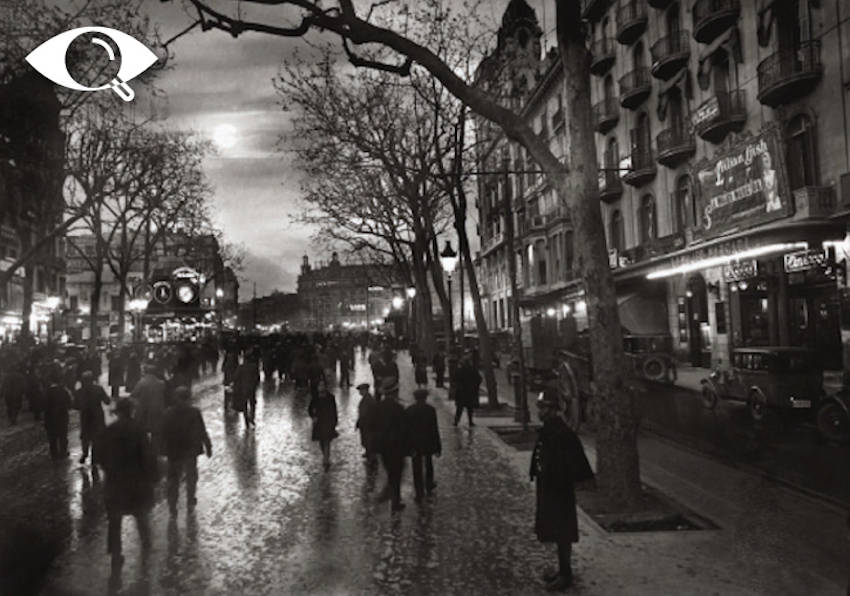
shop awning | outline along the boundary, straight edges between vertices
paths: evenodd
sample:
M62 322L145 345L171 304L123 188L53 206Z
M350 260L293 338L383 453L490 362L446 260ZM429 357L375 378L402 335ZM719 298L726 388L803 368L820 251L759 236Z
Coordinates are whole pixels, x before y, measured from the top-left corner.
M665 334L670 333L667 317L667 310L666 303L658 298L642 295L638 291L617 297L621 325L629 334L638 335Z

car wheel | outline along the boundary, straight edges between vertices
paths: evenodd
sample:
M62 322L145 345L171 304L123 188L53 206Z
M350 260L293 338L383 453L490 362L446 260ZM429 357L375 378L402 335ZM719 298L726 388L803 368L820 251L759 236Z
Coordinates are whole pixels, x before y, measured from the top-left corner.
M764 419L766 407L766 400L763 394L759 392L753 392L750 397L749 402L749 409L752 419L756 421L761 421Z
M715 390L711 387L707 385L703 385L702 390L702 400L705 407L712 410L716 407L718 400L718 396Z
M665 379L667 375L667 368L664 362L659 357L649 357L643 362L642 369L643 374L646 379L659 382Z
M817 426L818 430L823 437L830 441L844 443L850 441L850 418L845 410L837 402L831 401L825 404L818 410L816 418Z

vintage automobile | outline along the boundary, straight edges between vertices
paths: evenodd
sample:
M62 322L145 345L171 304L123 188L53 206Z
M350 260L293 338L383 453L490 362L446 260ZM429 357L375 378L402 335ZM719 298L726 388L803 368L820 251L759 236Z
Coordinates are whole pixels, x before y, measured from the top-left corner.
M817 427L820 434L828 441L838 443L850 443L850 373L845 372L842 384L842 388L835 393L827 396L819 405L816 416Z
M703 402L707 408L714 409L720 399L745 402L753 419L762 420L769 408L775 408L785 417L803 414L811 416L825 396L823 388L823 372L813 351L804 348L790 347L749 347L733 349L731 368L719 367L701 381Z

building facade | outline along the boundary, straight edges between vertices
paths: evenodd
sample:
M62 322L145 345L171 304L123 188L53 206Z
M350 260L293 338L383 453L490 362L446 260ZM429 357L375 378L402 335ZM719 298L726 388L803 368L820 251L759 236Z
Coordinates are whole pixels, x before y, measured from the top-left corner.
M602 211L623 326L631 334L669 334L679 359L704 368L729 360L730 349L741 346L790 345L814 348L827 369L842 367L841 296L845 278L845 235L850 196L847 93L842 66L850 61L848 6L840 0L803 0L748 2L733 0L620 0L583 0L582 9L590 30L593 118L600 169L599 184ZM570 221L544 183L528 173L509 176L514 218L520 233L513 251L521 268L522 302L527 319L582 322L582 286L572 272ZM542 60L534 88L521 97L522 109L535 130L549 138L555 148L570 141L558 135L561 117L571 117L562 99L561 69ZM481 184L483 277L498 281L504 256L488 259L489 251L499 251L498 225L484 226L487 207L505 195L498 180ZM531 171L517 148L506 147L513 171ZM500 299L498 283L488 285L489 300ZM514 26L518 42L529 36ZM560 239L554 231L558 221L564 221Z
M369 328L383 324L394 312L393 298L403 299L405 295L403 280L392 266L365 264L341 264L337 253L333 253L332 259L327 264L314 268L305 254L297 284L297 294L308 313L308 328L315 330L325 330L333 328ZM400 304L397 299L395 303L396 308Z

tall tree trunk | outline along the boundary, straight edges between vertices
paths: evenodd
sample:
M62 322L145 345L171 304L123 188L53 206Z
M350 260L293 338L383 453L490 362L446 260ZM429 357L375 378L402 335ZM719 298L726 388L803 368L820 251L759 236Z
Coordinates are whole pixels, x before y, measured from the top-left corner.
M636 501L641 491L637 442L638 419L635 396L627 374L613 277L607 262L600 257L607 251L598 195L598 169L590 99L590 55L586 48L585 29L580 17L580 3L576 1L557 3L557 32L566 85L567 127L570 141L569 170L565 175L552 176L562 206L572 202L571 215L577 242L577 255L581 264L590 329L590 340L594 373L593 411L596 418L596 437L598 488L611 503L627 508Z
M21 314L22 322L20 335L22 340L26 342L33 336L34 331L31 327L31 319L33 302L35 269L35 265L32 259L29 259L24 266L24 274L22 278L23 301ZM31 253L33 229L31 225L24 222L20 222L16 230L21 246L21 253Z
M423 349L429 362L433 359L436 346L433 324L431 293L424 262L421 256L414 255L412 266L412 271L416 292L415 305L417 309L415 318L417 328L416 333L418 345Z
M89 325L90 335L89 344L95 347L99 334L99 317L102 288L102 266L93 271L93 282L90 300Z
M430 250L427 253L427 259L426 266L430 271L435 291L440 301L443 314L444 328L447 347L446 356L449 359L451 350L454 344L453 329L453 323L451 319L451 315L450 296L448 296L446 287L443 282L443 277L444 273L439 260L439 253L436 235L432 234Z
M126 323L125 319L127 290L126 285L126 273L125 271L119 280L119 299L118 322L117 341L118 345L123 345L126 329Z

